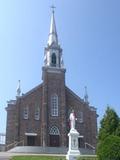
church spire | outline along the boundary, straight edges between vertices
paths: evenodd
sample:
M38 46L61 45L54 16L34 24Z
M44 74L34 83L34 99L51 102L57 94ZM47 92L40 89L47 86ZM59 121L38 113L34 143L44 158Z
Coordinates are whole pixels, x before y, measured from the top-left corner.
M16 97L20 97L21 91L20 81L19 79L16 91L17 92Z
M54 42L54 44L58 45L58 38L57 33L55 20L54 13L54 8L56 7L52 6L51 9L52 7L52 14L51 19L50 30L48 40L48 45L51 46Z
M84 98L85 102L89 104L88 98L87 87L86 85L85 87L85 93Z
M51 19L50 30L48 39L48 43L46 47L45 46L44 59L44 66L47 67L48 67L54 70L55 68L58 69L62 69L64 68L64 64L62 54L62 49L58 43L58 39L56 27L54 13L54 8L56 7L52 6L51 9L52 7L52 14Z

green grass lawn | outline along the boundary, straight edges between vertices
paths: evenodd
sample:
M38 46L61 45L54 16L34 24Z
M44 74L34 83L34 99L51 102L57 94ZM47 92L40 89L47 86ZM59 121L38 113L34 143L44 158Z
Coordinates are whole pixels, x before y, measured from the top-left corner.
M11 160L66 160L66 158L65 157L57 156L34 156L30 155L32 156L15 156L10 159ZM77 159L79 160L98 160L96 156L82 156Z
M80 160L98 160L97 156L89 156L85 155L87 156L81 156L77 159Z
M65 157L55 156L15 156L10 159L12 160L65 160Z

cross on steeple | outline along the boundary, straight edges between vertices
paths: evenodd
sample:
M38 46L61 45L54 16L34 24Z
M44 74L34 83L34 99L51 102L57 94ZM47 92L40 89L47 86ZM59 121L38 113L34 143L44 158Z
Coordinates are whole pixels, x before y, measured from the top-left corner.
M54 10L56 8L53 4L51 7L50 5L50 9L52 9L51 12L52 10L51 15L50 30L49 32L47 44L47 48L45 48L44 61L44 66L46 67L63 69L64 71L64 65L62 55L62 50L58 42L57 30L56 29L55 17Z
M58 40L56 28L55 20L54 13L54 9L56 8L53 4L51 7L52 11L51 20L50 29L48 41L49 46L54 43L58 45Z
M51 7L53 14L54 12L55 7L56 8L53 4Z

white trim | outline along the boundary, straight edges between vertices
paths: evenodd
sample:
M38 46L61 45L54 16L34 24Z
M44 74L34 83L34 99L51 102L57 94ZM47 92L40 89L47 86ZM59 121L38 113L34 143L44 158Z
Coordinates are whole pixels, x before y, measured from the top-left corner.
M23 115L23 119L27 120L29 115L29 110L28 106L24 108Z
M37 133L25 133L26 136L37 136Z
M51 116L58 116L58 98L57 94L55 94L51 96Z
M37 105L37 107L35 107L34 119L36 120L40 120L40 109Z
M79 135L78 138L84 138L84 136L83 135Z

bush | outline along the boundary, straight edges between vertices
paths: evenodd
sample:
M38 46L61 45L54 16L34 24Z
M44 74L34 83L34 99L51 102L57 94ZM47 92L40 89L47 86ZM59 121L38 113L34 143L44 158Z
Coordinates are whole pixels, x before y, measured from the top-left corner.
M101 160L120 160L120 137L111 135L109 136L102 141L99 142L97 151L98 159Z

